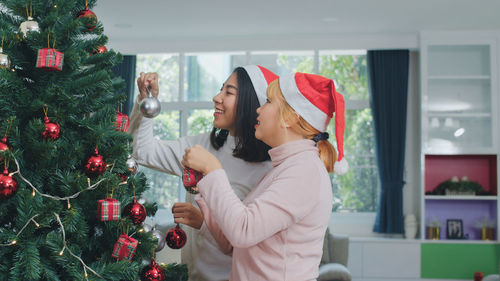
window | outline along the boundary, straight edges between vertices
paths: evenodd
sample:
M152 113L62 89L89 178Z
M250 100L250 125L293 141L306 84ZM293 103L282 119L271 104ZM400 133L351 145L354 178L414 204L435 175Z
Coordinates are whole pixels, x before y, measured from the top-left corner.
M302 51L290 52L209 53L185 54L137 55L137 72L158 72L160 81L160 99L162 103L162 112L155 120L154 130L155 136L161 139L174 139L180 136L191 135L211 131L213 108L212 97L218 92L222 84L235 67L250 64L260 64L280 75L301 72L317 73L334 79L338 91L343 94L346 101L346 127L344 145L345 154L350 166L350 171L346 175L339 177L331 175L334 198L334 212L375 212L378 204L379 187L375 153L372 116L368 98L368 83L365 51ZM174 202L184 201L185 192L180 179L141 167L148 177L151 187L145 194L146 199L155 200L161 208L169 211ZM327 129L331 136L330 141L335 144L334 125L332 121Z

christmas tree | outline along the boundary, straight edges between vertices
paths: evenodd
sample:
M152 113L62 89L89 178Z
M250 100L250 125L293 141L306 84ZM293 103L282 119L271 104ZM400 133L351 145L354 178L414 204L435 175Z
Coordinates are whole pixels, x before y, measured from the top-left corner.
M0 177L0 280L139 280L141 271L151 265L154 251L158 246L158 240L140 226L145 217L156 212L156 204L141 204L135 201L147 187L145 175L136 172L130 164L131 136L125 132L128 125L127 117L117 111L126 97L120 93L125 81L114 76L111 68L122 60L121 55L104 47L107 42L102 25L91 10L97 1L73 0L2 0L0 7L0 35L3 41L0 57L0 168L4 172ZM176 273L175 279L186 271L170 264L165 270Z

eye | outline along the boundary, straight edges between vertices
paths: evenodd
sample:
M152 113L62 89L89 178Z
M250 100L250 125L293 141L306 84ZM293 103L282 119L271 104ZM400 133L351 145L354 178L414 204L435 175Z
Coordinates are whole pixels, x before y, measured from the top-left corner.
M272 102L268 99L266 99L266 103L270 103Z

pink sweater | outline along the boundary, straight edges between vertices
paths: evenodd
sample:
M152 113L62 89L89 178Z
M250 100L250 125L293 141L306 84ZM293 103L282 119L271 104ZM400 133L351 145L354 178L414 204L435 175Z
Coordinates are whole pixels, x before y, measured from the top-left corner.
M196 199L205 217L205 223L223 251L228 252L233 251L232 269L230 280L246 280L250 281L269 280L315 280L318 275L318 269L322 254L322 245L332 208L332 194L330 178L321 160L314 142L310 140L300 140L286 143L269 151L273 167L242 202L234 193L223 170L216 170L205 176L198 184L200 192Z

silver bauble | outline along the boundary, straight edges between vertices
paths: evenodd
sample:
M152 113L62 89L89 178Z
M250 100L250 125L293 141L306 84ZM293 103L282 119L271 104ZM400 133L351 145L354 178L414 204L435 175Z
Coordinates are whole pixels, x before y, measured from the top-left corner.
M3 51L1 47L0 50L0 68L3 69L10 68L11 63L9 58L7 54L3 54L2 51Z
M165 244L165 236L158 230L154 229L152 232L153 237L157 239L158 239L158 244L156 248L155 247L155 252L159 252L160 251L164 248Z
M140 110L144 117L150 118L154 118L155 117L160 113L161 109L161 104L157 98L153 97L148 97L144 99L143 99L141 103L140 104Z
M143 223L142 228L144 232L149 232L153 229L149 224Z
M129 155L129 156L126 162L127 168L132 174L136 174L138 169L138 165L136 161L133 157Z
M38 22L35 21L34 22L32 17L28 17L28 20L21 23L20 27L19 28L24 37L25 37L31 32L38 32L40 31L39 27Z

